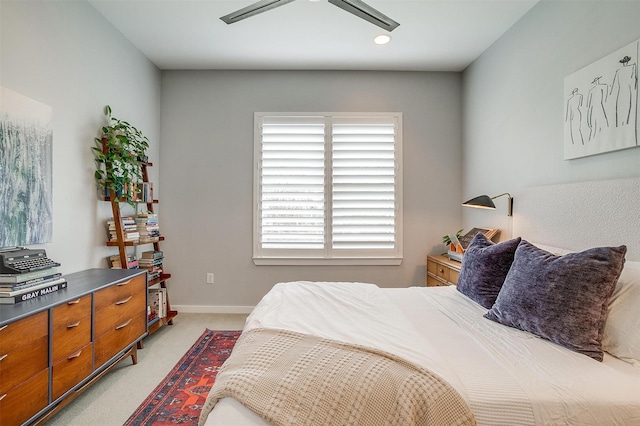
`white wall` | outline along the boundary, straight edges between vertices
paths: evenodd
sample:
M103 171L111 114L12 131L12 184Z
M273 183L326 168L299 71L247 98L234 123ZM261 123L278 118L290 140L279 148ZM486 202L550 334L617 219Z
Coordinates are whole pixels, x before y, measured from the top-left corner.
M215 306L232 310L236 307L254 305L276 282L294 280L332 280L373 282L386 287L400 287L425 284L425 255L441 250L440 237L460 224L461 152L461 81L458 73L254 71L165 71L162 76L161 149L162 164L160 177L162 183L160 225L167 239L163 246L166 267L173 277L170 282L171 302L180 309L208 310ZM404 260L401 266L299 266L295 267L255 266L252 259L253 116L254 111L398 111L403 113L404 146ZM204 284L206 272L215 272L215 285Z
M50 257L62 264L61 271L65 274L93 267L107 267L106 257L117 252L113 249L105 247L106 233L104 221L112 215L109 204L97 200L93 175L95 168L90 148L104 121L104 106L110 104L116 117L125 119L143 131L152 141L150 156L153 162L159 160L160 71L135 48L88 3L73 1L13 1L1 0L0 8L0 85L50 106L53 110L53 210L54 220L53 243L41 245Z
M463 73L464 118L463 123L463 200L481 194L495 195L508 191L514 196L514 212L518 212L518 193L525 187L550 184L640 176L640 148L636 148L567 161L563 160L564 78L579 69L640 38L640 1L541 1ZM468 228L474 226L489 226L507 229L511 224L506 216L506 202L504 197L496 200L497 211L464 209L464 225Z

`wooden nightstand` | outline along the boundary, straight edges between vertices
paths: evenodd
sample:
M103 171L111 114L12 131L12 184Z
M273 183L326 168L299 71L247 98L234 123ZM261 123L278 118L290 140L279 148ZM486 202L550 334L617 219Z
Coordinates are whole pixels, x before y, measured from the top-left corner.
M457 284L462 262L451 260L447 257L442 255L429 255L427 258L427 267L426 286L434 286L455 285Z

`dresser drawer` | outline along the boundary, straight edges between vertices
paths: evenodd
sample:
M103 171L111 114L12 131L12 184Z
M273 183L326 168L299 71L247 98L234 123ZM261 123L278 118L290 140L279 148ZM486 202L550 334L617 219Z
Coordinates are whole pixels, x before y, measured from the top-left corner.
M146 305L142 311L138 311L135 315L125 320L121 323L115 326L109 331L95 340L95 367L98 368L119 352L138 340L146 334Z
M95 293L95 310L98 311L124 300L130 296L141 294L146 295L146 280L145 275L140 275L113 285L107 288L101 290Z
M90 343L85 346L70 354L53 365L52 376L52 400L57 399L74 386L81 382L85 378L91 374L93 369L93 345Z
M118 301L95 312L94 325L94 336L96 339L120 326L129 320L135 319L137 320L142 317L146 318L146 291L137 294L128 296Z
M48 402L48 388L49 370L46 369L39 372L33 377L17 386L5 392L0 392L0 424L9 426L12 425L20 425L47 406Z
M48 335L48 311L44 311L39 313L6 325L0 328L0 356L12 351L18 347L26 344L43 336Z
M7 353L0 354L0 396L8 390L33 376L44 369L48 368L48 336L46 335L39 338L17 348Z
M65 328L69 325L84 317L91 315L91 295L86 295L84 297L67 302L63 304L59 305L52 309L52 320L54 332L59 329Z
M87 295L80 299L75 300L53 308L52 312L53 334L53 343L52 358L54 363L61 359L65 358L72 353L91 342L91 296Z
M53 362L66 358L68 355L91 342L91 316L86 316L70 323L65 327L53 331Z

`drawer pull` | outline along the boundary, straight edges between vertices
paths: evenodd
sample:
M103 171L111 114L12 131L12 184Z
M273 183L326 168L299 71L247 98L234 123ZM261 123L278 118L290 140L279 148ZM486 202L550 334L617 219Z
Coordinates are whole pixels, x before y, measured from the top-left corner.
M80 321L78 321L75 323L67 325L67 329L75 328L76 327L80 325Z
M4 395L0 396L0 401L1 401L8 395L6 394L2 394Z
M79 303L80 301L80 299L76 299L78 300L75 300L67 302L68 305L74 305Z
M116 286L123 286L128 284L132 281L131 279L120 283L117 283Z
M79 350L75 353L70 355L67 359L67 360L71 360L77 358L81 355L82 351L83 350Z
M4 360L8 355L9 354L5 354L1 356L0 357L0 362Z
M126 303L131 300L131 298L134 296L130 296L126 298L119 301L114 304L116 305L121 305Z
M0 331L2 331L8 327L8 324L3 325L5 326L0 327Z
M440 273L444 273L444 269L441 268L439 271Z
M131 319L127 320L127 321L120 325L115 327L115 330L119 330L129 325L129 323L133 320Z

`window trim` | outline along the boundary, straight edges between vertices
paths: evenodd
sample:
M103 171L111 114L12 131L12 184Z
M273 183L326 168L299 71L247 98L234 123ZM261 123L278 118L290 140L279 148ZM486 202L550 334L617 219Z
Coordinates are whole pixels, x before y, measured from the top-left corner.
M396 112L254 112L254 157L253 180L253 254L252 258L255 265L305 265L309 266L326 265L401 265L403 258L403 148L402 113ZM383 117L393 117L396 123L396 132L394 149L396 173L394 177L395 221L395 242L397 246L392 255L379 253L373 248L370 255L366 255L367 250L346 250L342 251L344 256L327 257L331 249L315 250L308 256L303 256L304 250L282 251L283 255L264 254L260 246L260 203L261 197L260 188L261 146L262 142L261 133L261 119L268 116L276 116L287 117L306 116L325 117L325 123L329 122L328 117L362 117L366 118ZM331 170L331 152L325 156L325 170ZM331 136L330 131L325 133L325 144L330 147ZM331 214L331 201L329 196L329 203L326 207L327 215ZM330 181L331 176L325 176L325 188ZM330 231L326 237L331 238Z

